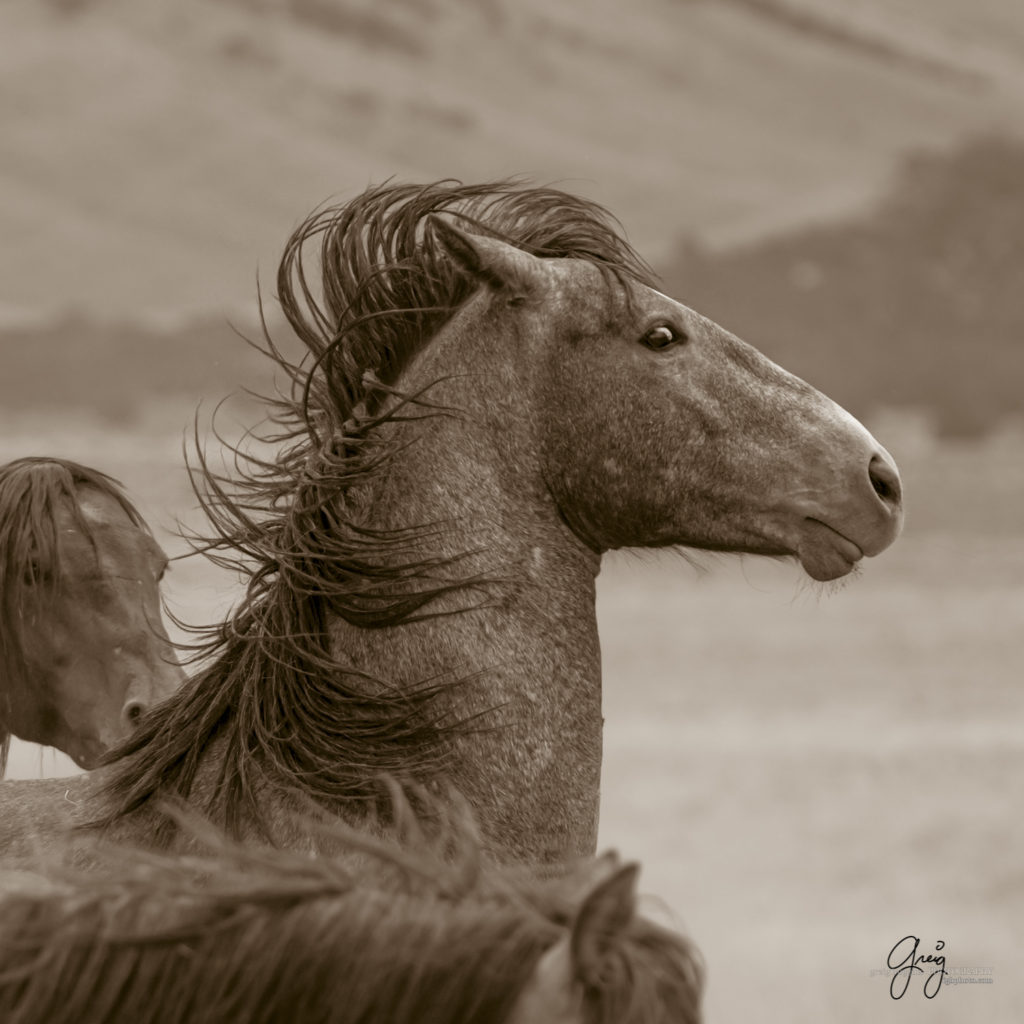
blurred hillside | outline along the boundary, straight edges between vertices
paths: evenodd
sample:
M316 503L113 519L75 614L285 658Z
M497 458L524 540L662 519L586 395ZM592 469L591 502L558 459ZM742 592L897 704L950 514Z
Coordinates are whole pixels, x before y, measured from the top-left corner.
M167 430L178 435L200 402L216 403L232 394L240 411L246 407L245 387L265 395L273 390L272 368L268 359L253 349L224 317L197 318L176 326L163 327L122 321L101 323L72 313L57 320L0 329L0 407L7 418L48 415L59 420L94 419L99 425L122 428L144 419L152 426L162 419ZM259 339L259 329L246 327L245 338Z
M291 228L315 203L390 176L415 180L454 176L473 181L520 172L542 180L559 179L611 207L649 258L662 259L683 232L722 245L846 211L875 195L908 149L944 149L979 130L1019 132L1024 82L1024 7L1001 0L861 0L636 0L627 7L612 0L410 0L380 5L368 0L7 0L0 15L0 319L21 320L57 309L111 318L253 308L257 266L271 269Z
M948 157L918 156L907 163L893 191L873 213L844 223L800 231L728 253L714 253L690 244L664 265L666 290L751 341L777 361L816 385L861 417L885 407L914 407L929 415L941 432L962 436L988 432L1010 417L1024 413L1021 391L1024 366L1024 145L989 138L968 146Z
M688 242L661 263L665 290L734 331L865 419L891 407L919 409L923 427L961 437L987 433L1024 411L1019 394L1024 375L1024 310L1020 291L1024 264L1024 145L991 139L971 144L949 156L919 156L907 163L894 190L873 212L829 226L802 230L739 249L717 251ZM47 411L62 417L95 416L117 425L161 415L176 436L200 400L215 401L246 386L265 394L273 386L270 363L240 339L225 316L210 316L175 325L107 322L70 314L57 320L0 330L0 404L9 416ZM243 321L240 331L255 339L259 332ZM288 334L275 327L272 336L287 346Z

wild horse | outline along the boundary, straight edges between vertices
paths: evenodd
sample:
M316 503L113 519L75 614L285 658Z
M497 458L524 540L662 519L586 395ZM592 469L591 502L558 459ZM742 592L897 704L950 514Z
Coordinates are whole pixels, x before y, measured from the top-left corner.
M0 776L4 768L10 735L63 750L82 767L93 768L107 749L131 733L147 708L176 691L184 677L161 621L159 583L168 561L142 517L116 481L99 471L65 459L31 456L0 466Z
M839 578L895 540L902 522L900 481L894 463L865 429L837 405L707 319L654 289L654 277L599 206L561 191L510 184L373 187L348 204L315 212L287 244L277 281L282 308L308 353L296 364L266 335L266 350L293 383L273 404L275 456L251 455L231 481L202 464L213 555L252 574L244 601L209 640L209 664L149 719L100 778L7 790L0 821L28 820L43 829L44 806L62 805L60 820L101 821L127 841L163 841L147 808L160 796L185 797L237 834L262 833L289 841L282 789L292 789L353 817L381 771L422 780L444 776L469 797L491 849L534 862L557 860L595 850L602 727L595 584L603 552L613 548L672 546L794 557L816 581ZM307 265L312 244L319 244L318 284Z

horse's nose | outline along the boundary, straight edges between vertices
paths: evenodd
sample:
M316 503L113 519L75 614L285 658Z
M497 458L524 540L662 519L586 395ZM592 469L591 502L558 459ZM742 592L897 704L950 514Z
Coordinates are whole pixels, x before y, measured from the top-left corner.
M892 458L882 449L873 455L869 464L868 473L871 484L880 501L887 507L892 515L899 515L902 510L902 487L898 470Z
M133 731L138 725L147 707L144 702L136 698L131 698L125 702L121 714L122 721L125 727L129 732Z

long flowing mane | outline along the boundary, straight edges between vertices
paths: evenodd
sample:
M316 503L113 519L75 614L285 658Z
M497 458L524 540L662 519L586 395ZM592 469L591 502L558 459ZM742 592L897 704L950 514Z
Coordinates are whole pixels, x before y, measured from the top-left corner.
M64 1024L86 1020L130 1021L134 1024L284 1020L330 1024L366 1022L453 1024L505 1020L545 951L564 940L599 865L615 867L612 860L565 865L555 877L540 879L522 867L495 867L482 858L480 841L465 801L450 792L442 801L390 785L391 800L379 802L395 824L378 838L317 815L296 821L300 833L330 838L331 856L234 843L202 817L171 805L161 807L201 843L200 852L184 856L86 843L72 849L97 857L90 867L39 864L6 880L0 904L0 1016L13 1022ZM657 1020L697 1020L703 972L699 954L684 937L635 915L612 940L608 977L600 985L579 982L588 1021L624 1023ZM566 993L573 979L565 970Z
M5 677L0 688L0 777L4 771L9 748L9 688L14 685L29 689L33 681L26 678L25 627L38 619L60 590L63 575L57 519L58 508L66 508L80 532L95 544L93 533L78 504L77 488L88 486L114 499L135 526L149 533L149 527L123 491L119 482L98 470L65 459L50 457L25 457L0 466L0 669Z
M365 677L329 649L328 622L334 615L365 629L396 625L429 614L424 605L452 589L482 592L488 581L458 574L458 558L439 561L421 555L438 523L385 532L357 520L346 506L346 494L385 468L392 453L374 432L384 421L446 414L424 394L398 394L396 382L411 357L434 336L476 286L447 256L428 225L430 215L449 214L538 256L586 259L619 280L653 281L653 273L622 238L612 217L598 205L551 188L528 188L514 181L471 186L443 180L426 186L386 185L370 189L347 204L319 209L297 228L285 247L277 278L278 297L291 329L307 352L296 362L286 356L265 327L259 347L290 382L287 390L268 400L272 427L257 440L277 447L272 457L235 445L233 479L214 471L201 453L192 478L213 533L192 542L216 562L238 569L249 578L248 591L227 622L206 634L200 653L210 659L177 696L160 709L112 757L121 759L110 786L111 818L129 812L160 792L187 796L193 784L201 752L212 740L223 739L226 760L217 786L234 828L242 806L260 823L255 794L259 778L299 787L327 803L366 799L370 779L382 771L401 775L443 766L450 734L463 723L433 710L433 697L453 680L432 680L401 694L378 681L368 697ZM311 246L319 251L318 281L306 270Z

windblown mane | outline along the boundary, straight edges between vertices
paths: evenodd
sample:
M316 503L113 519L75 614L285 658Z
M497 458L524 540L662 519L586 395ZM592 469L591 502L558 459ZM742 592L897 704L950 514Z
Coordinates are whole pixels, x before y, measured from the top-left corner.
M32 871L0 876L0 1017L11 1024L75 1024L88 1020L150 1024L225 1024L237 1021L291 1021L303 1024L415 1024L499 1024L507 1017L541 958L567 931L593 882L593 863L564 866L560 877L539 880L525 869L487 865L466 802L451 792L441 801L414 790L415 812L401 789L390 784L393 827L379 839L318 816L296 823L320 845L326 835L337 855L312 857L307 853L237 844L194 813L166 805L160 808L203 845L203 853L182 857L120 847L95 846L92 868L34 865ZM698 1020L703 966L689 941L636 915L611 941L608 976L599 984L579 982L588 1022L624 1024Z
M443 766L450 733L461 723L433 712L433 697L453 680L432 680L401 694L378 682L371 697L363 676L331 651L327 627L333 615L359 627L374 628L412 621L436 596L458 589L481 591L487 580L458 575L458 559L436 560L421 555L439 523L387 531L357 521L346 506L346 494L385 468L392 453L375 432L385 421L446 414L423 394L403 395L395 389L402 370L477 287L448 257L429 226L428 216L445 213L539 256L584 258L619 280L651 281L652 272L618 234L614 220L599 206L561 191L506 182L477 186L445 181L423 186L388 185L372 188L345 205L317 210L291 235L278 270L277 287L283 312L307 353L295 363L274 343L264 322L262 350L291 383L287 392L269 400L272 430L256 440L278 446L273 458L234 446L235 480L214 472L201 453L193 480L213 532L192 542L219 564L237 568L250 579L246 594L227 622L209 632L200 650L211 661L111 757L122 758L109 789L113 817L132 811L159 792L188 795L204 748L217 737L225 739L226 759L218 786L232 828L237 827L243 805L261 823L255 795L259 777L295 786L328 803L364 798L377 773L410 774ZM319 282L309 279L306 250L319 248Z
M59 591L63 577L57 521L58 508L64 507L70 512L79 530L94 544L93 533L78 504L77 487L89 486L116 500L133 524L148 533L150 528L122 490L120 483L102 472L66 459L46 457L25 457L0 467L0 679L0 777L4 771L9 748L9 687L16 684L27 689L33 681L26 678L25 626L38 618Z

